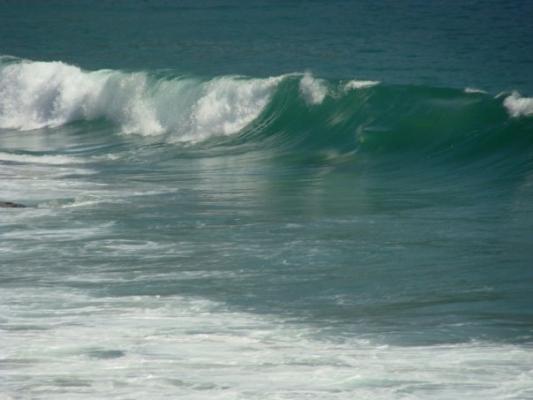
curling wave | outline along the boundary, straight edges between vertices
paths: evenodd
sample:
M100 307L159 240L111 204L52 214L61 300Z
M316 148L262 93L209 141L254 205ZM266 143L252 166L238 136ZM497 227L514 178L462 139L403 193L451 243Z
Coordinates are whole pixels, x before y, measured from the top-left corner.
M414 86L389 86L376 81L354 80L336 81L316 78L310 73L285 75L267 78L251 78L236 76L223 76L210 79L182 76L169 72L129 72L109 70L88 71L60 62L36 62L9 57L0 57L0 128L25 131L43 128L53 128L77 121L107 120L122 132L146 135L167 135L170 141L197 143L215 137L229 137L233 140L267 142L277 147L316 149L337 153L348 153L363 149L378 151L395 151L399 149L420 149L438 151L454 148L474 147L488 149L512 143L530 146L533 135L533 99L514 92L494 97L480 90L463 90Z
M282 78L250 79L228 76L207 80L170 76L159 78L143 72L128 73L110 70L88 71L60 62L34 62L4 57L0 61L0 128L6 129L31 130L47 127L56 127L75 121L105 119L118 125L123 132L147 135L173 133L180 139L188 141L198 141L214 135L229 135L239 131L257 117L268 102L273 90Z

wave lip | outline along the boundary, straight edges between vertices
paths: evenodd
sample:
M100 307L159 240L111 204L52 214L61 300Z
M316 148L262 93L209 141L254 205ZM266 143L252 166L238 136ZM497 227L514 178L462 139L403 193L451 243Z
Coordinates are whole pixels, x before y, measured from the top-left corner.
M308 105L316 105L321 104L328 93L328 89L324 81L321 79L314 78L311 74L307 72L303 76L300 81L299 86L300 93Z
M503 104L506 109L511 117L519 117L523 116L527 117L533 115L533 98L524 97L519 93L515 91L504 100Z
M75 121L105 119L117 124L122 132L147 135L172 134L179 141L197 141L218 135L228 135L238 132L257 117L268 103L275 88L284 76L261 79L246 79L238 77L221 77L206 81L173 77L157 79L144 72L128 73L110 70L88 71L60 62L35 62L22 60L0 63L0 128L24 131L56 127Z
M0 71L0 128L8 129L31 130L48 127L57 127L73 121L103 118L119 123L125 132L135 131L151 133L160 133L163 129L154 116L153 106L146 94L148 81L143 73L127 74L106 70L91 72L86 72L77 67L60 62L33 62L23 61L5 66Z
M218 135L230 135L240 131L258 117L268 103L275 88L284 77L281 76L263 79L240 79L236 77L223 77L215 79L205 84L202 95L194 104L190 112L190 133L183 135L180 139L190 141L197 141Z
M367 80L351 80L344 85L344 89L348 91L351 90L361 89L365 88L369 88L377 85L381 83L379 81Z
M469 94L486 94L487 92L481 89L473 87L467 87L464 89L464 93Z
M224 76L207 79L177 76L166 73L128 72L108 70L88 71L60 62L36 62L0 56L0 128L24 131L61 126L75 121L108 120L122 132L144 135L165 135L165 141L195 143L216 137L246 134L246 138L272 138L268 142L279 150L306 149L312 151L319 149L326 154L350 154L361 149L383 152L426 147L444 152L451 148L484 146L495 149L518 138L529 144L530 119L506 126L509 119L533 116L533 98L525 97L516 92L494 97L477 89L467 88L463 90L413 86L396 86L368 80L333 81L314 77L310 72L263 78Z
M71 120L82 118L83 113L89 114L96 94L101 91L104 82L94 76L84 76L79 68L59 62L22 62L20 63L10 64L0 70L0 127L23 130L29 130L41 128L46 126L53 127L61 125Z

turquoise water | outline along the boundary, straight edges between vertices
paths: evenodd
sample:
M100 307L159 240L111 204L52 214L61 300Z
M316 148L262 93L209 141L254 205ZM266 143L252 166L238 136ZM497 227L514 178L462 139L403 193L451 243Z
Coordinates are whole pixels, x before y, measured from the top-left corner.
M25 204L27 208L0 208L0 399L178 398L203 399L533 399L533 250L533 94L531 31L532 6L527 2L382 2L196 2L133 2L124 3L4 2L0 6L0 200Z

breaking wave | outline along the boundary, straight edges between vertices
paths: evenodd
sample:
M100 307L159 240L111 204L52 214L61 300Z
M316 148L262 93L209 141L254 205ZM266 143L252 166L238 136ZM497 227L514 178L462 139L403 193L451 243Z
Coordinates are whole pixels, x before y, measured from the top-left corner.
M346 153L361 149L380 151L420 148L438 150L466 145L494 148L511 142L530 145L532 140L533 99L514 92L495 97L478 89L453 89L412 86L387 85L376 81L360 80L328 80L315 77L310 72L263 78L253 78L237 76L223 76L210 79L179 75L174 72L130 72L111 70L86 71L78 67L61 62L37 62L0 56L0 129L27 131L44 128L53 128L79 121L105 120L121 132L145 135L166 135L170 141L195 143L216 137L233 137L258 140L268 138L273 145L321 149L335 153Z
M26 131L47 127L54 128L74 121L104 119L118 125L123 132L150 135L173 133L183 140L198 141L214 135L228 135L238 132L257 117L268 102L275 88L282 78L250 79L228 76L208 80L171 76L160 79L143 72L129 73L109 70L85 71L77 67L60 62L36 62L8 59L4 57L0 66L0 128Z

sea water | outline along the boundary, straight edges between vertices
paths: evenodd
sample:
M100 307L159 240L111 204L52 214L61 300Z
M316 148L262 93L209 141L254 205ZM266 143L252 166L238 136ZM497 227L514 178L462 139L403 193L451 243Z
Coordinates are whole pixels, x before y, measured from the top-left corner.
M0 7L0 201L22 202L27 208L0 208L0 399L529 399L533 398L533 94L532 3L524 1L375 2L325 1L151 1L120 2L6 1Z

